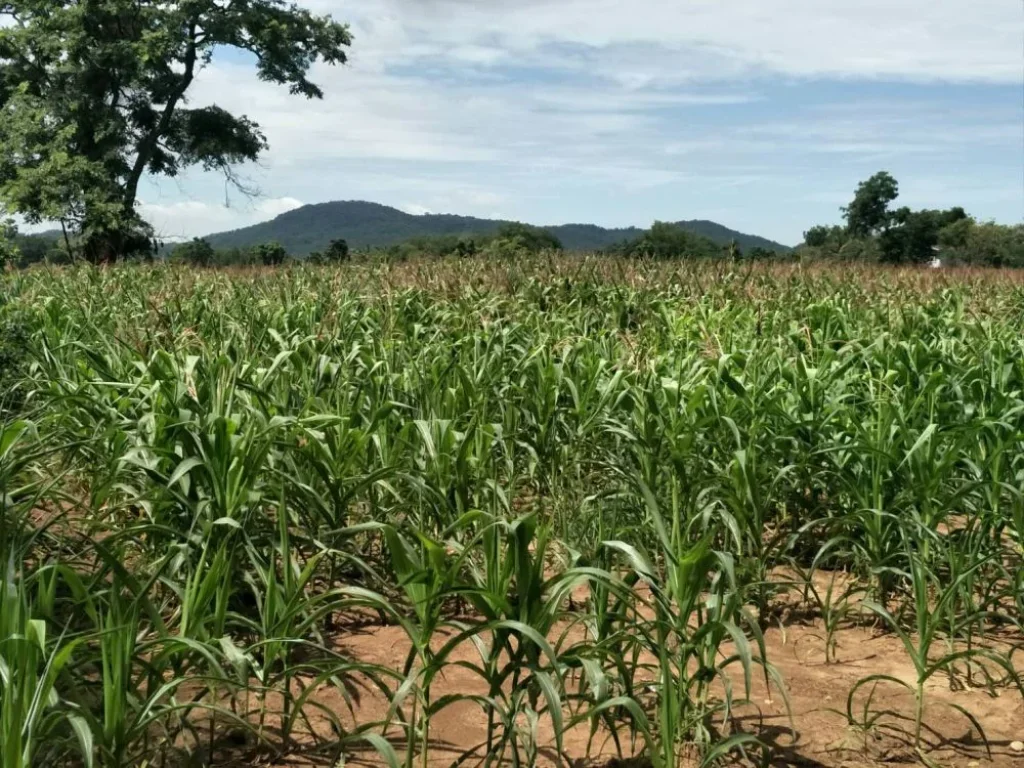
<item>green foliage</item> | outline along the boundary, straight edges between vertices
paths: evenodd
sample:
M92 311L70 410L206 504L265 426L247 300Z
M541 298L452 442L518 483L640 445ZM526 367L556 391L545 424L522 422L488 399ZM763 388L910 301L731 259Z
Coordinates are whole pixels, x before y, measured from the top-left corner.
M28 366L30 350L29 327L27 320L21 313L4 312L4 307L0 304L0 419L7 413L16 412L23 400L23 394L19 388L22 383Z
M223 172L233 181L232 165L257 158L267 144L257 125L246 117L233 115L215 106L187 109L187 94L199 70L210 62L214 49L232 47L253 53L260 79L286 85L293 94L321 98L321 90L306 77L313 62L343 63L350 36L345 26L279 0L250 0L242 5L211 0L166 3L155 0L97 0L85 4L71 0L10 0L0 10L11 23L0 27L0 200L31 222L62 221L83 235L83 251L89 260L100 261L149 250L152 233L136 212L137 189L144 174L175 176L191 165Z
M945 264L971 264L1002 267L1024 266L1020 227L1006 227L992 223L979 225L960 207L943 210L912 210L906 206L892 211L888 206L898 197L898 184L887 172L880 172L858 186L853 202L843 210L847 219L847 227L822 225L813 227L806 232L800 253L803 257L849 261L880 261L895 264L923 264L937 257Z
M657 768L755 758L779 725L748 720L739 707L785 694L769 654L807 651L764 639L788 613L821 612L823 657L832 665L848 662L838 626L873 620L905 649L912 676L869 676L851 686L846 715L857 729L904 727L926 756L932 702L971 703L978 693L930 693L937 676L1017 702L1024 560L1024 364L1020 281L997 272L936 273L847 264L810 270L790 265L549 257L520 260L339 266L292 265L288 270L197 271L180 264L8 272L0 276L0 321L17 328L10 347L21 355L2 387L29 394L0 420L0 750L4 765L180 765L364 761L367 744L392 768L455 758L434 746L437 717L481 718L480 763L534 766L550 748L565 761L641 757ZM869 694L875 684L910 690L915 710L905 722ZM943 237L959 248L987 229L955 221ZM587 754L561 754L571 728L590 736ZM356 627L381 639L366 652L347 644ZM758 763L799 758L800 741Z
M480 250L478 254L485 258L500 260L511 262L524 261L530 256L530 252L522 241L518 239L493 238L487 241Z
M685 258L714 258L723 254L722 249L709 239L696 235L674 224L663 222L654 222L650 230L635 240L623 244L614 250L630 258L676 259Z
M226 249L215 249L214 258L214 264L221 267L238 266L253 266L260 263L255 256L254 249L230 248Z
M854 198L848 206L842 209L847 221L847 229L852 237L866 237L874 235L887 228L891 221L891 215L888 209L890 203L897 199L899 193L897 181L887 172L881 171L858 185Z
M942 258L954 264L975 265L1016 268L1024 268L1024 225L1006 226L990 222L986 223L978 223L968 217L947 225L939 232L938 241Z
M509 247L529 253L539 253L543 251L561 251L563 246L559 238L547 230L521 223L509 223L501 226L497 231L494 239L506 241Z
M977 223L973 218L965 216L942 227L939 232L937 240L939 247L947 250L956 249L960 250L967 248L972 236L976 232Z
M837 251L833 251L829 255L841 261L860 262L878 262L882 259L882 255L879 243L879 238L848 238Z
M288 252L281 244L274 242L264 243L248 248L215 249L206 238L196 238L191 241L176 246L170 253L168 257L171 262L203 267L277 266L286 262L289 256ZM318 255L311 263L324 263L322 256Z
M57 693L56 684L72 660L72 654L80 642L51 637L47 621L33 618L24 580L14 569L14 562L9 560L0 587L0 760L6 768L27 768L48 763L59 754L54 742L74 731L78 736L79 754L88 766L92 764L91 740L83 718ZM0 441L10 434L9 430L0 430Z
M200 267L209 267L215 262L216 252L207 240L200 238L194 238L193 240L176 246L171 253L170 258L173 261Z
M351 260L351 255L348 244L344 239L335 239L330 242L325 252L322 253L317 251L310 253L308 257L308 262L312 264L338 264L345 263Z
M817 225L804 233L804 244L809 247L818 248L828 252L836 253L849 241L851 236L846 228L836 225L831 226L823 225Z
M946 211L930 210L912 211L904 206L892 214L892 225L879 236L879 245L883 260L892 263L924 263L935 257L939 239L939 233L943 228L968 218L963 208L954 208Z
M333 239L343 236L353 250L382 249L390 252L392 258L404 258L420 253L431 256L451 253L458 242L481 247L504 226L524 227L503 221L445 214L412 215L384 205L359 201L345 201L310 205L282 214L270 221L234 231L208 236L215 248L247 248L262 242L279 241L293 254L300 257L315 252L323 253ZM539 228L556 239L566 251L601 251L627 240L634 240L644 234L640 228L608 229L588 224L571 224ZM738 232L710 221L678 221L678 226L690 232L707 237L719 245L727 245L733 238L744 251L757 247L780 253L788 253L790 249L768 239ZM452 243L450 247L438 248L433 244ZM554 243L549 239L543 247L551 247Z
M476 255L479 251L479 245L475 239L456 235L438 235L417 237L387 248L382 251L390 259L400 261L420 257L436 259L453 256Z
M68 264L72 260L65 243L54 234L19 234L13 239L19 253L14 263L17 267L23 268L36 264L44 263L58 265Z
M746 251L746 258L755 261L763 261L779 259L782 255L777 251L771 249L767 249L759 246L755 246Z
M328 263L343 263L349 261L351 257L348 243L343 239L332 240L324 254L324 260Z
M5 268L14 266L22 259L22 252L17 239L17 232L13 224L4 221L0 218L0 272Z
M808 246L820 248L826 245L834 228L823 225L818 225L813 227L804 233L804 244Z
M523 224L516 223L501 226L495 233L474 237L467 235L443 235L428 237L418 237L384 250L390 259L403 260L417 257L438 258L454 257L461 258L477 256L504 259L518 259L545 251L561 251L561 241L545 230Z
M287 251L281 244L272 242L259 245L252 249L252 257L255 263L259 263L265 266L275 266L283 264L288 257Z

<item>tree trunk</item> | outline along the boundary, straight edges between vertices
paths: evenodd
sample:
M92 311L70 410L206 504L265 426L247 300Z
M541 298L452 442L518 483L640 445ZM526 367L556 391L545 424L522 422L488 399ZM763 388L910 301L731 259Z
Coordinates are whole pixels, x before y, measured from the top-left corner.
M123 256L121 245L123 238L123 233L116 231L102 231L91 234L83 243L82 252L84 259L89 263L95 265L106 265L113 264L119 256Z
M96 231L89 235L82 247L83 256L87 262L96 265L110 265L121 259L140 257L151 260L155 250L154 241L144 223L137 219L133 221L129 220L119 228L109 228Z

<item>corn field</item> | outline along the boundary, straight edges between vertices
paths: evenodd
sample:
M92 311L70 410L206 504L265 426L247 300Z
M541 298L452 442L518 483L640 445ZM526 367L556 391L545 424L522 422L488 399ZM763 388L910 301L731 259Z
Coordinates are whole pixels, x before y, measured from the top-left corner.
M208 272L167 266L32 271L0 275L0 762L4 768L71 766L343 765L353 760L405 768L460 764L529 766L636 759L653 768L797 760L804 737L783 670L797 657L857 676L820 709L863 743L897 732L909 759L933 763L953 738L993 765L1012 758L1008 735L992 734L971 704L989 697L1024 721L1024 281L1005 273L722 264L660 264L561 257L521 264L467 262ZM848 636L898 645L908 675L866 663L851 669ZM483 735L462 751L440 748L436 723L453 711ZM750 716L768 701L779 718L770 730ZM352 650L360 636L371 636L377 655ZM949 739L936 739L938 721L958 723ZM798 616L809 630L791 652ZM398 648L398 664L380 660L387 644Z

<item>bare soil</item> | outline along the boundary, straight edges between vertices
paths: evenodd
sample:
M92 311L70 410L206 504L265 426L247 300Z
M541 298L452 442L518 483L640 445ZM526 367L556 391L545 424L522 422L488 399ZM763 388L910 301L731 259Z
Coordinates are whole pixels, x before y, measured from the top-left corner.
M824 632L819 623L808 618L770 627L765 633L769 658L785 682L785 696L756 678L749 703L736 710L732 728L752 733L773 747L773 766L809 766L819 768L854 768L915 763L953 768L996 766L1024 768L1024 753L1013 752L1011 743L1024 737L1024 699L1016 688L1002 687L993 692L940 672L927 683L922 755L913 747L914 695L891 682L879 683L871 699L870 712L888 711L867 731L850 725L845 715L849 690L867 675L884 674L913 684L915 670L898 638L867 626L850 626L839 630L835 663L825 663ZM439 768L463 760L468 767L482 764L479 751L487 735L486 717L476 704L459 701L438 713L432 720L428 764ZM339 634L336 648L355 659L401 670L410 646L400 627L368 625ZM605 733L590 742L588 728L582 725L564 736L565 764L578 768L631 765L628 754L620 757ZM463 667L450 665L431 691L435 700L451 693L487 694L480 678ZM362 690L356 710L355 722L373 722L385 716L390 702L378 691ZM294 766L334 766L338 757L301 749L268 764ZM538 764L557 765L550 722L541 721ZM344 764L374 766L384 764L372 747L345 755ZM317 701L340 715L349 708L338 691L325 689L317 694ZM471 642L460 647L452 661L478 661ZM860 718L871 685L857 694L853 712ZM967 709L984 730L989 749L969 719L951 705ZM397 733L393 736L399 755L405 746ZM623 735L623 751L629 751L628 736ZM742 680L737 676L737 691L742 691Z

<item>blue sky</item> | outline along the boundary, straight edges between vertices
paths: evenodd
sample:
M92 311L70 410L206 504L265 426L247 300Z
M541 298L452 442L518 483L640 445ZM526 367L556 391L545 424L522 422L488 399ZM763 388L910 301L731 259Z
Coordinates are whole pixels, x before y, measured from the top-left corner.
M342 199L369 199L408 210L497 216L539 223L591 222L606 225L647 225L654 219L704 218L792 245L814 223L834 222L858 181L884 168L901 182L901 204L917 207L962 206L979 218L1019 224L1024 212L1024 10L1018 0L522 0L304 0L303 5L351 23L355 38L349 66L315 69L314 78L328 93L323 101L307 102L257 80L245 56L222 54L200 75L191 103L213 103L249 115L262 125L272 146L260 164L242 171L263 193L252 201L226 189L222 179L195 171L172 181L150 181L143 190L143 211L166 237L193 236L255 223L302 204Z

